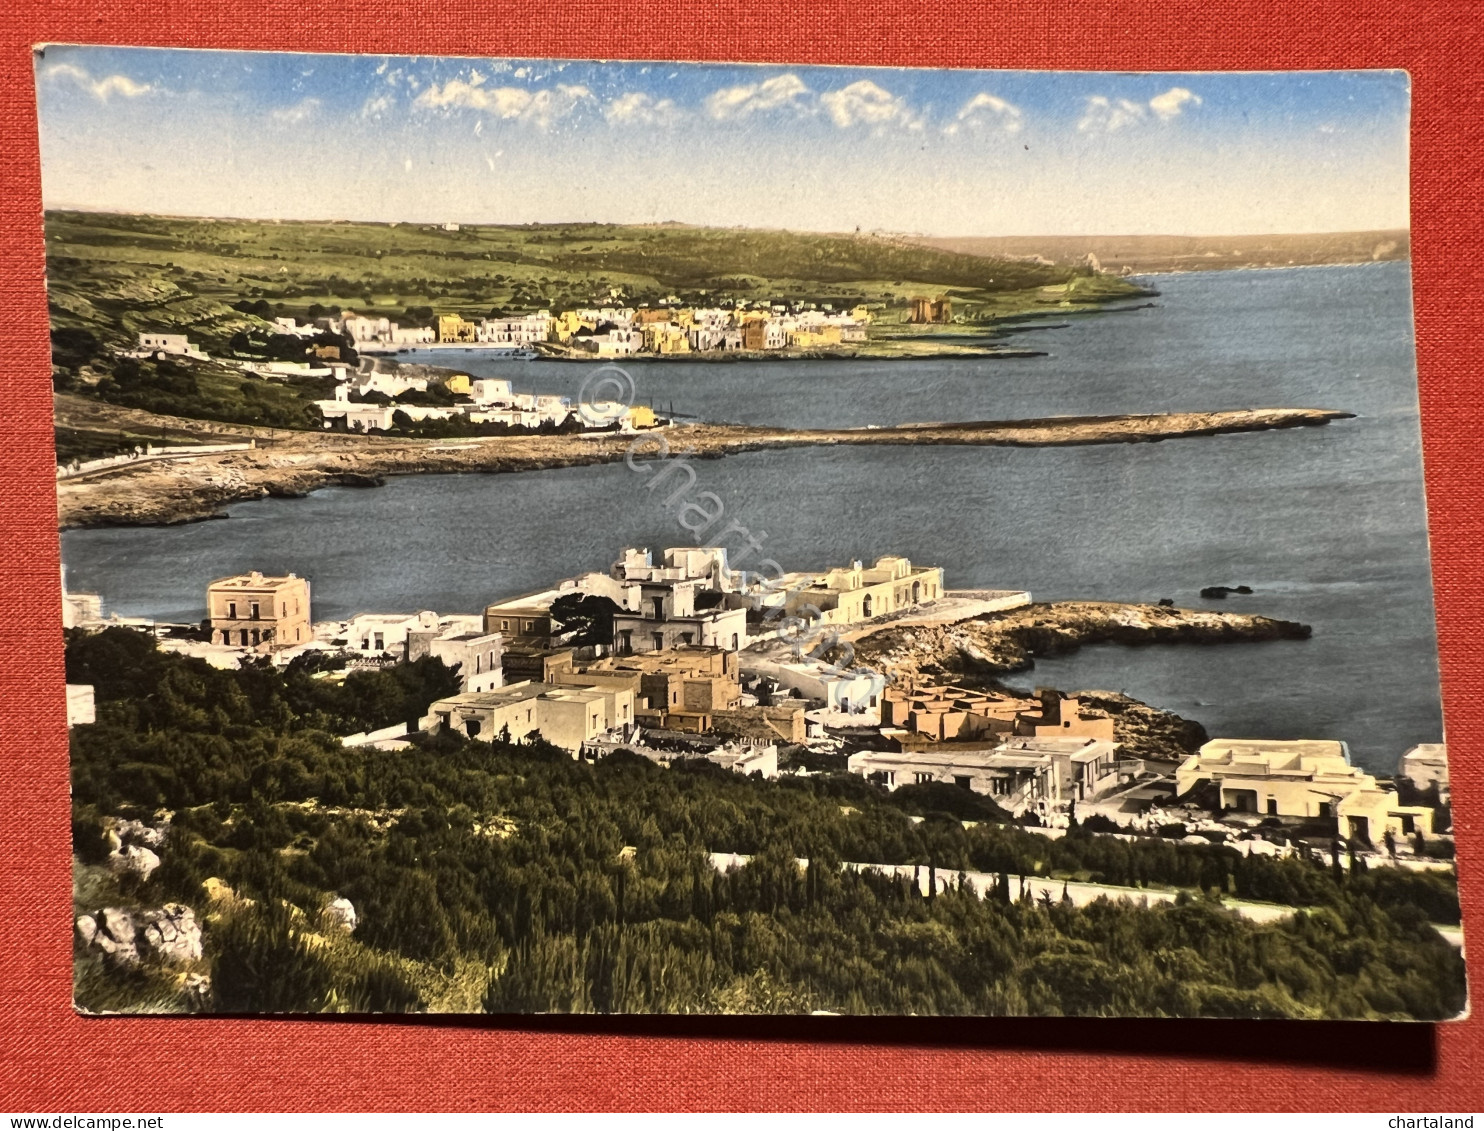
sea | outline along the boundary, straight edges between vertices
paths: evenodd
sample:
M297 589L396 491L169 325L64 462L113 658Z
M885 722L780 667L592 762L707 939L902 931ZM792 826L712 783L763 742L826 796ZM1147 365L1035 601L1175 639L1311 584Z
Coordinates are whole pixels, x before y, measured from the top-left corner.
M1407 262L1351 266L1194 273L1143 278L1157 295L1098 313L1059 313L1017 326L1010 343L1040 356L921 360L625 363L639 400L684 419L811 427L1282 406L1346 410L1357 417L1321 427L1136 444L1040 448L851 446L765 451L695 462L694 497L746 528L785 570L811 570L894 553L944 568L948 588L1028 589L1036 599L1173 600L1180 606L1257 613L1311 624L1310 640L1221 645L1097 646L1038 661L1020 684L1119 691L1201 722L1214 737L1342 738L1358 764L1387 775L1407 747L1443 739ZM692 545L693 536L643 473L620 464L516 473L394 477L383 489L327 488L301 500L267 499L228 507L229 519L181 526L71 530L61 536L69 589L101 594L107 611L181 621L200 619L208 581L242 571L295 572L310 579L317 620L366 611L468 612L580 572L606 568L622 547ZM474 351L420 351L401 358L513 379L518 390L578 394L595 367L577 362L513 361ZM1252 595L1205 600L1201 587L1250 585Z

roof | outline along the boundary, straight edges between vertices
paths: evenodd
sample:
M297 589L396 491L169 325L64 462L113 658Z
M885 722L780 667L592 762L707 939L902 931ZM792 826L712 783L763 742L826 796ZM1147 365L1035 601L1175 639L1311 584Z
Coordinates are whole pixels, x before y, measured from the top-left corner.
M439 700L433 704L430 710L440 707L493 709L534 699L542 699L550 701L588 703L606 700L609 693L566 685L559 686L535 681L523 681L503 688L482 692L465 692Z
M1026 751L1030 753L1061 754L1083 759L1110 752L1116 749L1116 744L1108 740L1085 737L1008 737L1004 745L1006 749Z
M285 576L267 576L256 572L219 579L211 582L208 589L272 590L292 584L306 583L306 579L301 579L291 572Z

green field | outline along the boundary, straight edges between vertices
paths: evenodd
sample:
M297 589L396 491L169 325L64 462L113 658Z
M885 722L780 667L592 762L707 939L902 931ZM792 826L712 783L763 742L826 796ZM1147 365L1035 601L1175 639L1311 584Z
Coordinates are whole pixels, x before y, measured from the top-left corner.
M219 363L119 359L114 351L135 345L140 331L183 332L215 358L231 355L234 334L267 341L275 315L302 321L350 310L410 325L431 325L436 313L458 313L469 318L622 303L811 302L839 309L868 302L876 313L870 341L849 348L857 356L907 357L978 353L1001 346L994 332L1005 317L1084 310L1143 293L1131 283L1076 267L968 255L879 238L740 229L585 224L465 227L455 232L429 225L219 220L55 211L45 217L54 378L57 389L158 414L290 429L318 427L313 401L332 392L326 381L288 376L264 380ZM954 323L919 327L905 321L913 295L951 298ZM127 443L129 438L75 435L65 427L58 432L59 451L82 458Z
M87 328L116 344L147 328L185 328L209 350L240 329L262 327L260 320L231 308L237 302L264 300L278 313L305 318L312 307L335 307L425 324L432 311L483 317L493 311L555 310L621 301L636 305L674 297L685 303L711 303L733 299L882 304L886 322L902 318L911 295L950 295L956 313L969 321L1074 301L1083 305L1138 293L1131 284L1069 266L989 259L876 238L761 230L586 224L466 227L452 233L433 226L358 223L224 221L78 212L51 212L45 220L53 327ZM1071 296L1041 290L1075 283Z

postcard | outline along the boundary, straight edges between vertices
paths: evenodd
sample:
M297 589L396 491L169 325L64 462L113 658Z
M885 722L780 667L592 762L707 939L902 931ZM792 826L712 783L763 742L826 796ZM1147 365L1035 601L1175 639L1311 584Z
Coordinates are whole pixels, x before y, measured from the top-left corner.
M1466 991L1431 586L1411 312L1407 76L1400 72L1068 73L255 53L52 45L37 49L72 779L74 1002L85 1013L733 1013L1445 1020L1464 1014Z

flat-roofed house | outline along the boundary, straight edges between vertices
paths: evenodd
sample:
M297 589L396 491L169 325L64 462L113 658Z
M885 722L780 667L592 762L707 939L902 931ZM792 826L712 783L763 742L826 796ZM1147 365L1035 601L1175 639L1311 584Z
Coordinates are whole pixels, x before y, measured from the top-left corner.
M1425 790L1433 786L1437 786L1440 802L1447 803L1450 793L1450 784L1446 745L1441 743L1417 744L1409 749L1401 756L1396 777L1409 781L1412 786L1419 790Z
M1212 739L1182 762L1176 773L1176 796L1184 796L1201 786L1214 786L1217 809L1285 818L1334 820L1337 833L1378 845L1388 831L1396 835L1432 832L1432 808L1401 805L1394 790L1381 786L1373 776L1350 764L1347 745L1335 740Z
M1068 802L1090 800L1119 783L1116 743L1092 738L1042 738L1010 737L994 745L977 742L940 742L909 750L856 752L847 761L847 769L893 789L905 785L938 782L955 785L989 797L1016 817L1029 810L1044 816Z
M466 692L480 692L498 689L503 683L503 641L500 633L466 632L445 632L424 640L417 634L410 634L408 642L408 659L416 659L415 652L434 656L451 668L457 668L462 682L462 690Z
M253 572L212 581L207 590L208 624L212 642L242 647L275 649L303 643L311 639L310 614L310 589L308 581L292 573L275 577Z
M1035 706L1034 700L950 685L945 686L889 687L882 692L882 727L896 728L937 741L961 741L989 736L1007 736L1015 732L1017 716Z
M456 730L468 736L488 741L507 735L513 741L536 735L576 756L585 744L610 732L620 732L626 738L633 728L633 694L621 688L585 688L524 681L491 691L462 693L434 702L418 725L424 731Z
M636 693L636 715L646 727L695 732L710 730L715 712L735 710L741 706L741 690L735 653L715 646L685 645L673 648L609 657L582 666L576 671L556 677L556 682L579 685L588 680L629 680Z
M779 587L784 593L785 610L791 615L833 624L853 624L880 616L905 611L925 602L936 600L943 596L943 572L941 567L915 567L907 557L889 555L877 559L870 568L858 561L817 575L787 575Z

